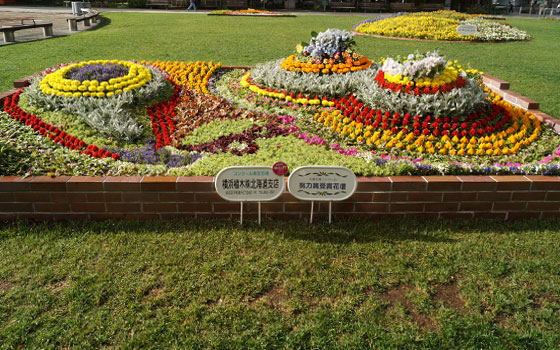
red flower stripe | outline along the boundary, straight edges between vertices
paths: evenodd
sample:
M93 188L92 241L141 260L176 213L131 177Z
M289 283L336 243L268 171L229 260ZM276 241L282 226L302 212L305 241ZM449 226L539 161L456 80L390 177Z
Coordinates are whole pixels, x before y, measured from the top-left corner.
M171 136L175 130L175 119L176 114L175 110L180 98L179 96L181 89L180 87L175 85L171 80L169 80L175 87L174 92L170 99L164 102L161 102L148 107L147 110L151 120L153 132L156 137L156 144L155 146L156 150L161 147L171 144Z
M413 117L407 112L403 117L398 113L392 113L389 111L384 111L366 106L351 94L345 98L344 97L338 100L333 99L336 108L346 117L353 121L367 125L371 125L375 129L379 128L386 130L390 129L392 134L397 134L400 130L404 133L413 132L417 137L421 134L426 135L442 136L445 135L462 137L463 136L480 136L502 130L511 121L511 117L508 111L504 108L495 104L491 104L491 110L487 112L481 109L462 118L458 116L444 117L421 116L417 115Z
M19 100L19 96L23 90L23 89L14 94L12 98L9 97L4 100L4 111L16 120L20 121L31 128L36 132L44 136L49 138L62 146L96 158L103 158L110 157L117 161L119 155L100 148L91 144L87 144L82 140L63 131L51 124L43 122L40 117L33 115L22 110L17 104Z

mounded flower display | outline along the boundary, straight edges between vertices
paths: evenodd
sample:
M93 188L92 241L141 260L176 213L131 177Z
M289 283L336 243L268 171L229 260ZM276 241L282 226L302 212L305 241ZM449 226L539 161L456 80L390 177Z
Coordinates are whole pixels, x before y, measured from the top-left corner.
M505 41L512 41L529 40L530 36L525 32L510 26L506 23L502 23L476 15L470 15L447 10L433 12L401 13L380 16L362 21L355 25L353 29L356 33L397 38L405 38L444 41L468 41L472 42ZM457 30L458 26L463 24L476 27L476 35L460 35Z
M263 63L252 69L224 69L220 63L208 62L149 61L131 62L104 60L65 64L45 70L32 81L31 85L5 100L0 118L0 156L9 160L8 174L122 175L129 174L214 175L228 165L271 165L277 161L285 161L290 169L311 164L347 166L359 175L440 174L559 174L560 136L543 124L530 112L513 106L490 91L482 84L481 71L465 68L437 52L416 53L401 57L386 57L363 68L340 72L331 70L336 63L358 67L365 57L355 52L351 33L337 30L314 34L310 43L297 48L296 59L324 68L288 69L285 58ZM117 85L129 82L121 93L110 95L102 91L89 91L90 87ZM42 88L51 81L61 85L48 86L61 92L52 94ZM88 93L73 96L89 80Z

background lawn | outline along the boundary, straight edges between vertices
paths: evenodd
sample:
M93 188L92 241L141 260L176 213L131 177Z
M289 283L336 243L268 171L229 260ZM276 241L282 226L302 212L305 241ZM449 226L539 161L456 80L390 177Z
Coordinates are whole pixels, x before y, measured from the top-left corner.
M225 17L187 14L106 13L102 28L65 37L0 47L0 92L11 88L12 80L32 74L62 62L105 58L160 60L208 60L220 61L226 65L249 65L287 56L293 52L297 43L309 41L311 31L320 31L330 28L350 29L358 22L372 16L340 15L335 16L301 15L295 18L261 18ZM558 58L560 51L560 21L536 19L512 19L506 22L529 33L534 39L529 42L521 42L494 44L476 44L409 41L358 37L357 42L362 52L373 59L394 55L406 55L417 50L423 52L437 48L450 59L457 59L464 64L470 63L473 67L511 83L513 90L541 103L541 110L560 119L560 100L558 94L560 83L560 62Z
M560 343L560 229L556 221L496 222L457 222L373 221L355 220L309 225L298 222L266 222L262 228L251 223L242 229L237 223L188 221L143 223L125 222L3 225L0 229L0 349L66 348L211 349L356 349L557 349Z

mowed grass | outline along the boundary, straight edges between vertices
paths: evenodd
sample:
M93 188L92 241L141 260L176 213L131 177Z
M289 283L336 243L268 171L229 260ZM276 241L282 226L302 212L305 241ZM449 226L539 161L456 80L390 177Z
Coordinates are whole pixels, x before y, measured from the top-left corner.
M359 21L377 15L340 15L334 16L312 15L301 15L295 18L216 17L197 14L104 13L104 26L91 31L47 40L5 46L0 49L0 92L10 89L13 80L35 73L61 62L106 58L160 60L208 60L220 61L226 65L250 65L286 56L292 53L297 43L309 41L311 31L320 31L330 28L350 29ZM536 19L509 18L507 22L520 29L527 31L534 39L528 42L472 44L441 42L427 42L357 37L357 42L362 52L375 60L385 56L406 55L417 50L423 52L437 48L450 59L457 59L464 64L470 63L474 67L501 79L511 82L511 89L541 103L541 110L560 119L560 103L557 95L560 84L560 62L557 57L560 52L560 21Z
M135 349L427 349L558 349L560 341L560 230L557 221L494 222L490 221L462 222L371 221L354 220L309 225L303 222L284 222L266 221L262 227L250 222L244 228L235 223L212 221L67 223L63 224L4 224L0 230L0 349L116 348Z

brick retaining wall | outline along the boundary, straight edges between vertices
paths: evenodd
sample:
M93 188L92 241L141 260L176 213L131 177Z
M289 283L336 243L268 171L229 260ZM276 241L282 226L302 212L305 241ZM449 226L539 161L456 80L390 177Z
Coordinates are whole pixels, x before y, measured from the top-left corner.
M129 177L60 177L6 177L0 178L0 220L34 219L39 220L102 219L168 219L189 217L196 218L238 218L240 205L222 200L215 191L212 177L135 176ZM489 218L503 220L511 220L523 218L560 218L560 176L393 176L389 177L359 177L357 192L350 199L340 202L332 202L333 217L456 219ZM310 203L298 200L286 191L276 200L262 203L262 218L292 219L309 218ZM315 202L315 218L326 218L329 204ZM257 203L244 204L245 218L257 219Z
M18 177L0 177L0 220L34 219L39 220L102 219L167 219L188 217L201 218L238 218L240 205L222 200L214 190L212 177L168 177L164 176L100 177L63 177L47 177L22 178ZM390 177L358 177L358 189L352 197L345 201L333 203L332 208L334 218L348 217L389 218L454 219L490 218L502 220L513 220L523 218L560 218L560 178L556 176L394 176ZM485 74L483 80L486 85L512 104L531 111L540 120L560 133L560 120L538 111L539 103L509 90L509 83ZM287 192L274 201L261 203L263 218L296 219L309 217L310 203L297 200ZM315 203L315 218L326 218L328 210L328 203ZM257 204L244 204L245 217L255 219L257 215ZM29 76L13 83L18 88L28 85ZM18 91L14 89L0 95L0 101Z

